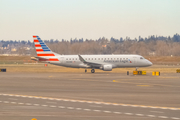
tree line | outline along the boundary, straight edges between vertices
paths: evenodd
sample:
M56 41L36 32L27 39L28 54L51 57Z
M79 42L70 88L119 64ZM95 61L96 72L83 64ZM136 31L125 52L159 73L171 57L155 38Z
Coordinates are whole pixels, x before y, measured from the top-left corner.
M132 39L128 37L116 39L112 37L109 41L107 38L103 37L96 40L82 39L74 39L66 40L62 39L61 41L52 39L50 40L44 40L51 50L60 54L68 55L73 54L139 54L145 56L153 55L154 56L172 56L170 55L176 56L180 56L180 35L176 33L173 37L167 36L169 37L159 36L155 36L153 35L146 38L142 38L140 35L138 39L135 39L137 38ZM17 47L28 46L32 48L30 52L27 52L33 56L36 54L33 43L29 41L0 41L0 46L1 48L8 45L11 46ZM23 50L21 50L22 54Z

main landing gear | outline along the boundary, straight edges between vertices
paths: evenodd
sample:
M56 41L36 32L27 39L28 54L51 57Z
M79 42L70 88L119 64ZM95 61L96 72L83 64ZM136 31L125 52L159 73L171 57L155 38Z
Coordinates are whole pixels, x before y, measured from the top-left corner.
M95 73L95 70L93 69L92 68L91 73Z
M95 70L93 69L92 68L91 73L95 73ZM85 69L85 74L87 71L87 69Z

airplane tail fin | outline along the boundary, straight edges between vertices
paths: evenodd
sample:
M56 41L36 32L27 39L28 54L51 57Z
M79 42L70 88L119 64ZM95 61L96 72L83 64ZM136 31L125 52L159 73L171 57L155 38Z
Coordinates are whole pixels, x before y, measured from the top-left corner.
M59 54L52 52L49 48L39 37L40 36L33 36L35 48L36 49L37 57L35 58L39 58L39 61L59 61L57 57L58 54L59 56Z

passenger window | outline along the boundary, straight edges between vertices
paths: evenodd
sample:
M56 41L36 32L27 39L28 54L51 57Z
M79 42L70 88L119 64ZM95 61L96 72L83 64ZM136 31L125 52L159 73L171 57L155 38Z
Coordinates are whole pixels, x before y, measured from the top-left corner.
M75 58L71 59L74 60L74 59Z
M87 58L84 59L87 60Z
M93 61L93 58L92 59Z
M102 59L103 61L103 58Z
M77 58L76 59L77 61Z
M100 58L97 59L100 60Z
M140 59L143 59L143 57L140 57Z
M68 58L65 59L68 60Z
M96 58L95 59L96 61Z
M68 59L71 60L71 58Z
M119 60L119 58L116 59Z
M116 58L113 59L116 60Z
M113 58L110 59L113 60Z
M90 61L90 58L89 59Z
M106 58L103 59L106 60Z

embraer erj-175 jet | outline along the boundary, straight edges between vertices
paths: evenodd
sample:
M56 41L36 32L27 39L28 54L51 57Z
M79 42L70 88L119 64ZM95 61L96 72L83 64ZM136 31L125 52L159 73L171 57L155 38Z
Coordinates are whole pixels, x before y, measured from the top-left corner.
M60 55L56 53L51 51L48 47L39 37L40 36L33 36L34 40L35 48L36 48L37 56L36 58L38 61L45 62L52 64L66 67L79 68L85 68L85 72L87 72L87 68L91 68L91 73L95 73L95 69L100 69L106 71L112 71L113 68L122 68L129 67L134 68L151 66L152 64L151 62L139 55Z

